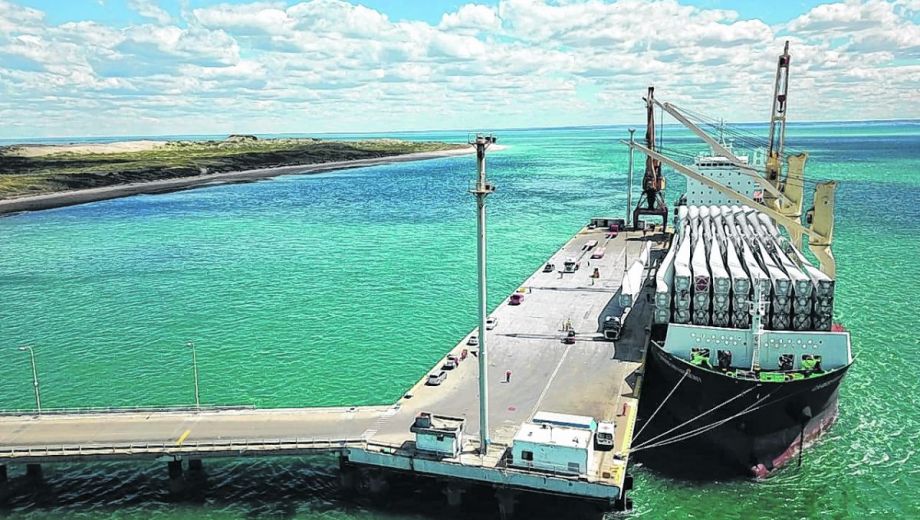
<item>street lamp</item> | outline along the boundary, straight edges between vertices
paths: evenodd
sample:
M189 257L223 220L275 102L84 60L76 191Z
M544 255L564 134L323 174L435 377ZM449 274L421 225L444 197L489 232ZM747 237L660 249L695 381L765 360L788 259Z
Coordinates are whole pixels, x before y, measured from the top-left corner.
M20 346L19 351L28 352L30 356L33 379L33 385L38 415L41 415L41 406L40 389L36 366L35 358L33 348L30 346Z
M194 342L188 340L187 345L191 350L192 356L194 377L195 393L195 402L196 410L200 410L199 378L198 371L196 351Z

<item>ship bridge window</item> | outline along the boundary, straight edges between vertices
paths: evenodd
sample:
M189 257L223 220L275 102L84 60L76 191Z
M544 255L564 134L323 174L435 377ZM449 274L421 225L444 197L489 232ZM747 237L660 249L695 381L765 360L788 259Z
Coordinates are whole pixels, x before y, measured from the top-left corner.
M522 460L527 461L533 461L533 453L534 452L525 450L521 452L521 456Z

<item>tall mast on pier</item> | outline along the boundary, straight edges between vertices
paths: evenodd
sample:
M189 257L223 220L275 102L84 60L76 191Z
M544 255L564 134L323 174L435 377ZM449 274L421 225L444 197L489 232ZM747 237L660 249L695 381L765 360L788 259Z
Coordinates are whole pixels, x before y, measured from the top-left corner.
M470 144L475 146L477 154L478 175L476 185L470 192L475 195L477 202L477 251L478 285L479 337L479 344L478 365L479 369L480 431L480 455L486 454L490 443L488 421L488 374L486 326L487 311L486 216L485 201L487 196L495 191L495 187L486 178L485 158L487 148L497 140L494 136L478 134L474 140L470 140Z

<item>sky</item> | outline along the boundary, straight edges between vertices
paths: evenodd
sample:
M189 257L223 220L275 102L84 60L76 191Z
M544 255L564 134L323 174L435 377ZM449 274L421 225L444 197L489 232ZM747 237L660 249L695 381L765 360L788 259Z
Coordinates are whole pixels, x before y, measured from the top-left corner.
M788 39L791 57L788 118L794 121L920 118L920 0L768 1L744 0L493 0L474 2L439 0L0 0L0 138L186 134L372 132L448 129L462 130L639 123L644 120L643 96L648 85L655 85L657 98L729 121L767 121L777 57Z

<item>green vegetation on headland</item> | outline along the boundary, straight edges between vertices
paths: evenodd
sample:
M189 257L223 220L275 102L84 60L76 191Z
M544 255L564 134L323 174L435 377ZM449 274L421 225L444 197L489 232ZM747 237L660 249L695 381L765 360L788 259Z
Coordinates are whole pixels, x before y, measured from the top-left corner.
M378 158L423 152L433 152L463 148L467 146L438 142L415 142L386 139L347 142L315 139L257 139L251 136L231 136L223 141L147 143L145 149L123 151L116 145L91 145L68 147L23 145L0 148L0 200L26 196L168 179L187 178L209 174L248 170Z

